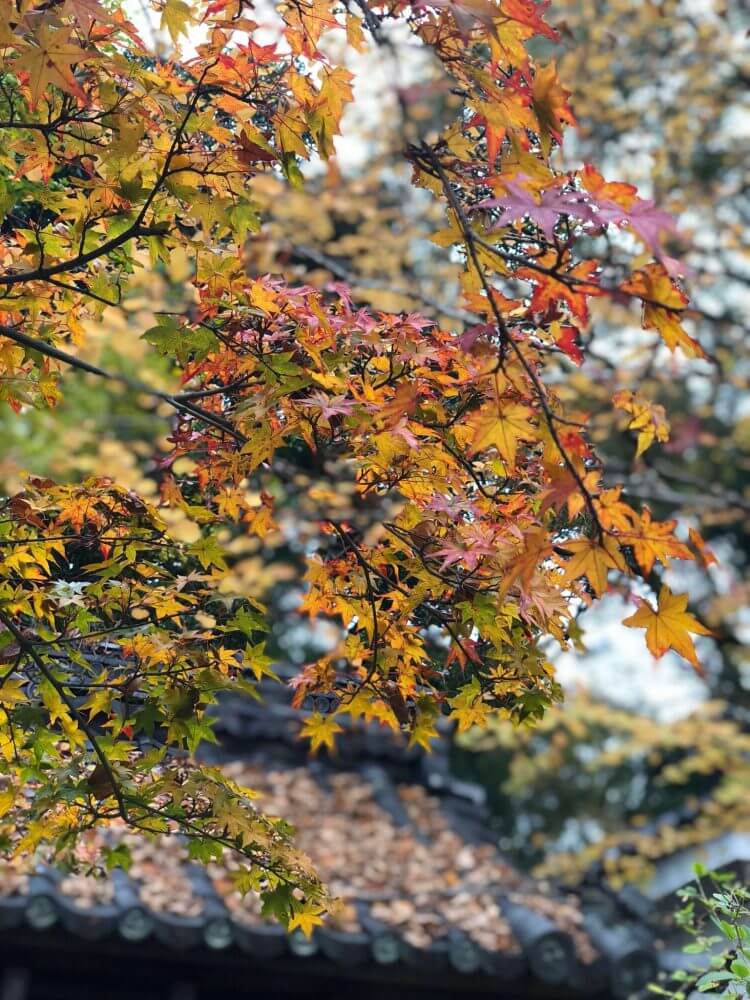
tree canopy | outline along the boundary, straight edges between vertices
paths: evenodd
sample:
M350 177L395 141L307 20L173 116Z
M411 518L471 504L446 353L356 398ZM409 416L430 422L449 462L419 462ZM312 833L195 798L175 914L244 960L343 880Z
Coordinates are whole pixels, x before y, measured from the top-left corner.
M683 0L654 5L613 0L607 4L562 2L557 8L566 26L560 76L571 89L580 126L567 156L583 156L610 170L616 164L622 180L647 185L654 198L679 219L679 255L688 267L695 335L718 363L694 367L689 379L676 378L672 364L653 364L652 344L634 342L626 308L610 299L595 302L591 344L574 390L585 398L591 429L611 480L625 479L627 493L652 505L654 515L697 527L708 542L709 567L681 564L671 578L674 588L690 590L690 608L714 631L699 686L684 685L674 698L667 679L676 673L637 662L637 650L620 651L615 630L582 619L583 641L593 652L576 672L576 685L585 688L533 729L506 733L500 725L461 738L473 751L460 762L488 786L506 844L559 877L575 878L592 869L617 882L640 880L663 857L748 827L747 672L748 451L746 410L748 322L748 192L742 165L747 156L747 76L746 15L737 5L718 2L699 6ZM670 440L637 456L636 431L615 416L608 399L628 382L667 411ZM623 685L608 683L629 661L637 668Z
M0 393L15 413L55 406L74 368L123 388L146 413L170 411L167 441L152 441L158 495L145 497L103 476L63 484L33 474L2 507L0 585L2 811L7 849L27 853L43 842L68 850L83 829L116 819L148 833L178 828L203 860L233 849L246 856L241 886L262 892L268 909L309 930L327 905L325 890L294 846L287 825L256 810L251 793L189 756L212 732L205 710L225 688L252 692L275 668L265 649L266 609L229 579L229 548L242 538L303 540L306 589L297 611L335 625L338 641L294 677L295 701L328 696L302 727L312 749L333 747L344 717L376 720L429 747L439 713L451 715L461 731L495 716L519 722L540 717L560 696L547 648L574 640L578 611L601 597L614 576L639 605L624 623L640 630L655 657L672 648L699 670L693 637L710 631L661 576L672 561L706 558L700 533L678 538L676 520L660 520L605 479L575 380L590 339L590 302L601 298L635 310L666 347L705 367L712 360L696 339L680 263L670 254L674 219L630 184L607 179L591 164L567 167L560 146L575 117L553 61L530 56L559 39L542 5L526 0L433 0L429 3L281 2L272 15L237 0L155 2L172 46L154 51L119 6L84 0L39 4L1 0L0 201L5 215L0 234ZM395 54L400 31L425 74L414 84L439 93L439 126L411 136L402 152L412 186L444 215L433 241L456 276L458 299L426 312L364 308L344 279L317 286L257 268L271 208L256 196L260 176L275 200L297 204L316 162L330 161L355 85L349 54L377 48ZM137 373L87 361L85 349L114 311L126 311L144 273L165 274L170 288L153 326L136 332L156 359ZM636 433L639 456L670 433L664 408L630 385L614 387L608 402ZM283 510L302 470L317 480L290 524ZM297 241L294 215L287 218L288 251L315 265L316 250ZM172 530L176 516L194 527L187 540Z

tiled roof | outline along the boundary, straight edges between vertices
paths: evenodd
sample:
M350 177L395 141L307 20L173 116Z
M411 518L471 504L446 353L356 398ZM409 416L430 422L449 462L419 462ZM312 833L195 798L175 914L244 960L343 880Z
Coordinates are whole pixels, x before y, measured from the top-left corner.
M154 937L169 950L237 948L259 961L317 953L339 967L404 964L432 976L447 968L504 982L530 976L551 986L566 983L588 993L598 988L617 996L625 996L652 976L656 966L651 950L624 914L583 909L576 898L558 896L548 887L525 878L503 860L492 844L479 838L476 817L451 795L440 799L418 784L395 784L383 768L370 765L353 772L318 764L305 767L278 766L265 756L225 765L234 778L264 793L263 807L290 820L298 828L297 840L344 903L341 914L309 940L262 920L254 895L239 896L230 878L231 864L204 869L190 863L176 836L151 842L123 832L135 859L128 874L116 870L110 877L62 876L48 869L29 876L7 868L0 878L0 926L44 928L58 922L72 934L91 941L115 934L131 942Z
M273 684L263 705L244 699L227 698L220 709L221 763L236 781L262 792L261 809L289 820L297 829L296 841L343 903L342 911L309 939L262 919L256 897L238 895L231 878L232 860L203 868L192 863L176 835L152 842L124 831L117 835L129 844L134 863L127 874L119 869L107 877L63 876L49 868L28 875L8 866L0 870L0 927L20 935L26 927L42 930L57 925L84 942L119 939L152 949L155 941L169 953L214 954L230 949L256 964L315 957L331 975L348 976L354 967L395 978L399 973L439 983L441 976L463 976L467 982L493 984L526 983L550 997L577 995L627 996L654 977L656 965L650 932L611 897L596 891L583 901L521 874L497 850L485 824L481 790L451 778L444 747L431 755L408 750L378 728L353 728L343 732L336 757L323 762L308 760L297 736L300 718Z

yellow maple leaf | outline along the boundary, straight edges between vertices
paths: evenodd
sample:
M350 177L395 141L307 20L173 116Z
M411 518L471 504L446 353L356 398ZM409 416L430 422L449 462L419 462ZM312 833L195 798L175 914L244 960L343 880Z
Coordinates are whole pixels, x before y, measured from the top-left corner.
M687 356L705 358L705 353L698 342L687 334L680 324L680 314L687 306L688 298L672 281L662 264L653 263L636 272L621 286L622 290L643 299L642 324L644 328L656 329L670 350L675 351L679 346Z
M0 691L0 704L12 707L28 702L29 698L26 688L28 681L24 678L11 678L5 680Z
M190 4L182 0L166 0L161 15L160 28L169 32L172 41L176 46L181 34L187 34L189 24L195 21Z
M630 391L619 391L613 397L613 404L631 415L626 428L637 432L637 443L636 458L645 452L655 441L666 442L669 438L670 426L663 406L652 403L638 393Z
M364 51L367 47L367 42L361 26L361 21L352 14L347 13L346 18L346 27L347 41L350 46L358 52Z
M315 926L322 925L323 921L321 916L322 910L321 906L308 909L303 907L295 910L288 922L287 929L290 933L298 927L307 938L311 936Z
M656 611L648 601L643 601L637 611L631 616L623 620L623 624L632 628L646 628L646 644L654 656L658 658L671 648L685 658L700 672L700 666L690 633L709 636L714 634L699 622L687 609L688 594L673 594L665 584L661 589Z
M343 728L331 714L326 716L314 711L304 722L299 735L310 740L310 750L315 753L321 746L325 746L330 750L334 750L334 742L336 734L343 732Z
M1 337L0 342L0 370L9 372L13 372L22 366L25 356L25 349L9 340Z
M34 109L51 84L85 101L86 97L73 75L72 66L84 60L100 58L99 53L86 51L70 42L71 28L53 29L46 24L42 23L35 35L34 40L36 44L23 51L20 66L28 75L28 83L31 97L30 106Z
M533 409L523 404L499 399L481 407L466 424L471 429L470 448L471 454L475 454L489 447L494 446L507 466L514 466L519 440L534 440L539 436L535 426L528 421L533 415Z
M395 731L399 731L399 722L391 707L380 698L373 696L360 688L354 696L339 708L339 713L348 714L355 721L361 717L366 724L375 721Z
M408 743L409 748L419 746L429 753L432 752L432 741L438 738L439 734L436 725L439 714L437 705L424 697L417 701L413 724Z
M451 714L458 724L458 732L463 733L475 726L482 728L486 727L489 717L492 713L492 709L483 699L483 693L478 680L475 676L469 685L464 686L455 697L448 699L451 709Z
M17 795L17 790L13 785L9 784L0 790L0 818L6 815L13 807L15 803Z
M439 733L434 724L434 720L430 717L425 716L422 720L418 720L414 725L409 737L408 746L409 749L418 746L428 752L432 752L432 741L439 737Z
M565 571L563 579L567 582L585 576L598 597L606 591L608 571L613 568L627 573L627 566L616 541L609 536L605 536L601 543L595 538L583 538L561 543L561 547L572 553L572 557L565 563Z
M279 311L276 292L261 279L252 282L249 291L248 296L252 305L269 315L273 315Z
M113 698L113 692L105 689L98 689L91 692L89 696L80 706L80 710L87 712L90 719L100 714L108 715L110 711Z

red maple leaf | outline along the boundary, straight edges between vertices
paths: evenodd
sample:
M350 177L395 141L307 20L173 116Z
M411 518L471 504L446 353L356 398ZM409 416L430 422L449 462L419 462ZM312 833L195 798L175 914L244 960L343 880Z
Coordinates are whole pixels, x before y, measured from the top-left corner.
M577 365L583 364L584 356L578 342L580 332L578 328L572 325L563 325L559 327L559 334L555 339L556 346L562 351Z
M518 276L534 283L534 289L530 308L532 312L541 315L559 315L560 302L565 302L570 313L584 326L588 323L588 296L601 294L595 274L599 264L595 261L583 261L566 272L561 273L559 277L542 273L531 268L522 268L517 272Z

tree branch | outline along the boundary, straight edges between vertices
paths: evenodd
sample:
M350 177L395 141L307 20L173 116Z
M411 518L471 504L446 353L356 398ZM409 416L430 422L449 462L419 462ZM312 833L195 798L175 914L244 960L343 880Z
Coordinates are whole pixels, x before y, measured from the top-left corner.
M202 420L219 430L230 435L243 445L247 439L234 427L221 417L203 409L190 400L201 396L191 392L174 394L159 390L127 375L108 371L6 325L0 325L0 334L28 349L33 350L74 368L123 385L133 390L164 401L177 410Z

